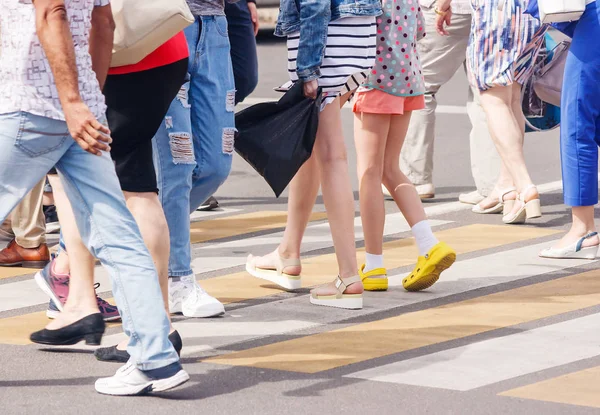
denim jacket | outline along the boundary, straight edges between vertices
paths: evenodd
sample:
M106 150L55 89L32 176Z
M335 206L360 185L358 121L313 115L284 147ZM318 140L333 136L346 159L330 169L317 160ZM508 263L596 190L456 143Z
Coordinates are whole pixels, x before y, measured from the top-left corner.
M278 20L275 31L276 36L284 37L290 34L299 32L300 36L297 60L297 75L303 81L310 81L320 77L320 68L324 54L329 22L345 17L377 16L382 13L381 0L281 0Z

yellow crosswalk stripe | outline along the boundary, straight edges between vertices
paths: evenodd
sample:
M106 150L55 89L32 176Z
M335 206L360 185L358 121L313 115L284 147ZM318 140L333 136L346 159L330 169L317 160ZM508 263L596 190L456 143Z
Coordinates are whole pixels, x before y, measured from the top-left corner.
M460 254L502 246L522 241L556 234L559 231L544 229L520 227L510 227L499 225L469 225L442 231L436 233L437 238L449 244ZM282 291L268 282L250 277L245 271L201 281L202 286L205 290L225 303L237 302L267 296ZM335 254L326 254L302 260L302 287L310 287L326 283L334 279L337 274L337 266ZM392 269L414 264L418 256L418 252L413 239L409 238L384 244L386 267ZM364 262L364 249L359 249L358 255L359 265Z
M589 272L455 303L349 327L224 355L205 360L212 363L273 369L306 373L315 373L423 347L569 312L600 304L600 269Z
M512 227L500 225L469 225L435 233L437 237L451 245L460 254L487 249L527 240L538 238L558 233L558 231L544 229L521 227ZM279 293L282 291L265 281L251 277L245 271L200 281L206 291L226 304L246 301ZM326 254L303 260L303 287L310 287L331 281L337 273L337 266L334 254ZM384 244L387 266L391 269L415 263L418 253L414 241L410 238ZM11 320L17 317L0 319L0 344L29 344L28 336L7 336L7 329L13 325ZM44 326L47 321L43 313L36 318L32 317L25 321L28 325L28 333ZM364 257L364 249L360 249L358 255L361 262Z
M37 269L18 267L0 267L0 279L4 279L18 276L32 274L36 273L39 270Z
M505 396L528 399L559 403L600 408L600 395L599 391L600 379L600 366L591 368L518 388L501 393L500 396Z
M191 223L191 237L192 243L198 243L256 232L284 227L287 219L287 213L284 211L260 211L203 221ZM326 219L326 213L314 212L311 216L310 221L314 221Z

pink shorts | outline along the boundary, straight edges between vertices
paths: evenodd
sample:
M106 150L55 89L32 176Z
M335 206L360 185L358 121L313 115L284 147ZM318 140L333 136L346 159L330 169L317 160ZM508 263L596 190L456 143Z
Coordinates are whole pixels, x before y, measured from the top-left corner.
M404 97L392 95L378 90L360 90L355 93L353 109L354 113L365 113L401 115L408 111L420 110L425 108L425 104L424 95Z

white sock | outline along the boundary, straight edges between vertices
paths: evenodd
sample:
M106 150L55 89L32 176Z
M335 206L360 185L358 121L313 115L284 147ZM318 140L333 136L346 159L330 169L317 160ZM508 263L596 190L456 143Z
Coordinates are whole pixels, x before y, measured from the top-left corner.
M422 220L424 221L419 222L412 227L411 230L415 238L418 248L420 256L425 256L435 245L439 243L436 237L435 237L427 220Z
M366 262L364 270L365 274L366 273L375 269L379 268L383 268L384 264L383 259L383 255L377 255L366 253Z

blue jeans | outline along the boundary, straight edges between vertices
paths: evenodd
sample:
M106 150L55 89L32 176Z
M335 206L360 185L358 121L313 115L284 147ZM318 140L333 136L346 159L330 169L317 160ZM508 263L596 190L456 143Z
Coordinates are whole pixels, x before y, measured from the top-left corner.
M107 270L111 278L113 292L122 317L124 331L129 337L128 351L133 362L142 370L156 369L178 361L178 356L168 339L169 323L165 310L156 270L133 217L126 206L110 155L105 152L99 157L83 151L69 135L66 122L21 112L0 115L0 223L4 220L14 207L28 192L55 164L72 206L83 243Z
M197 18L194 24L185 29L190 55L188 77L176 99L172 102L168 112L153 140L154 157L160 198L170 230L170 247L169 276L192 276L189 215L220 187L229 175L232 161L235 129L234 117L235 91L226 20L225 16L203 16Z
M258 63L256 43L253 24L246 0L241 0L235 3L225 2L225 12L228 24L229 38L231 46L231 57L235 81L236 95L236 104L242 101L253 92L257 85L258 81Z
M600 35L600 9L595 1L588 5L584 14L575 27L571 47L566 62L561 101L561 158L565 204L571 206L591 206L598 203L598 147L600 143L600 76L600 49L596 46Z

